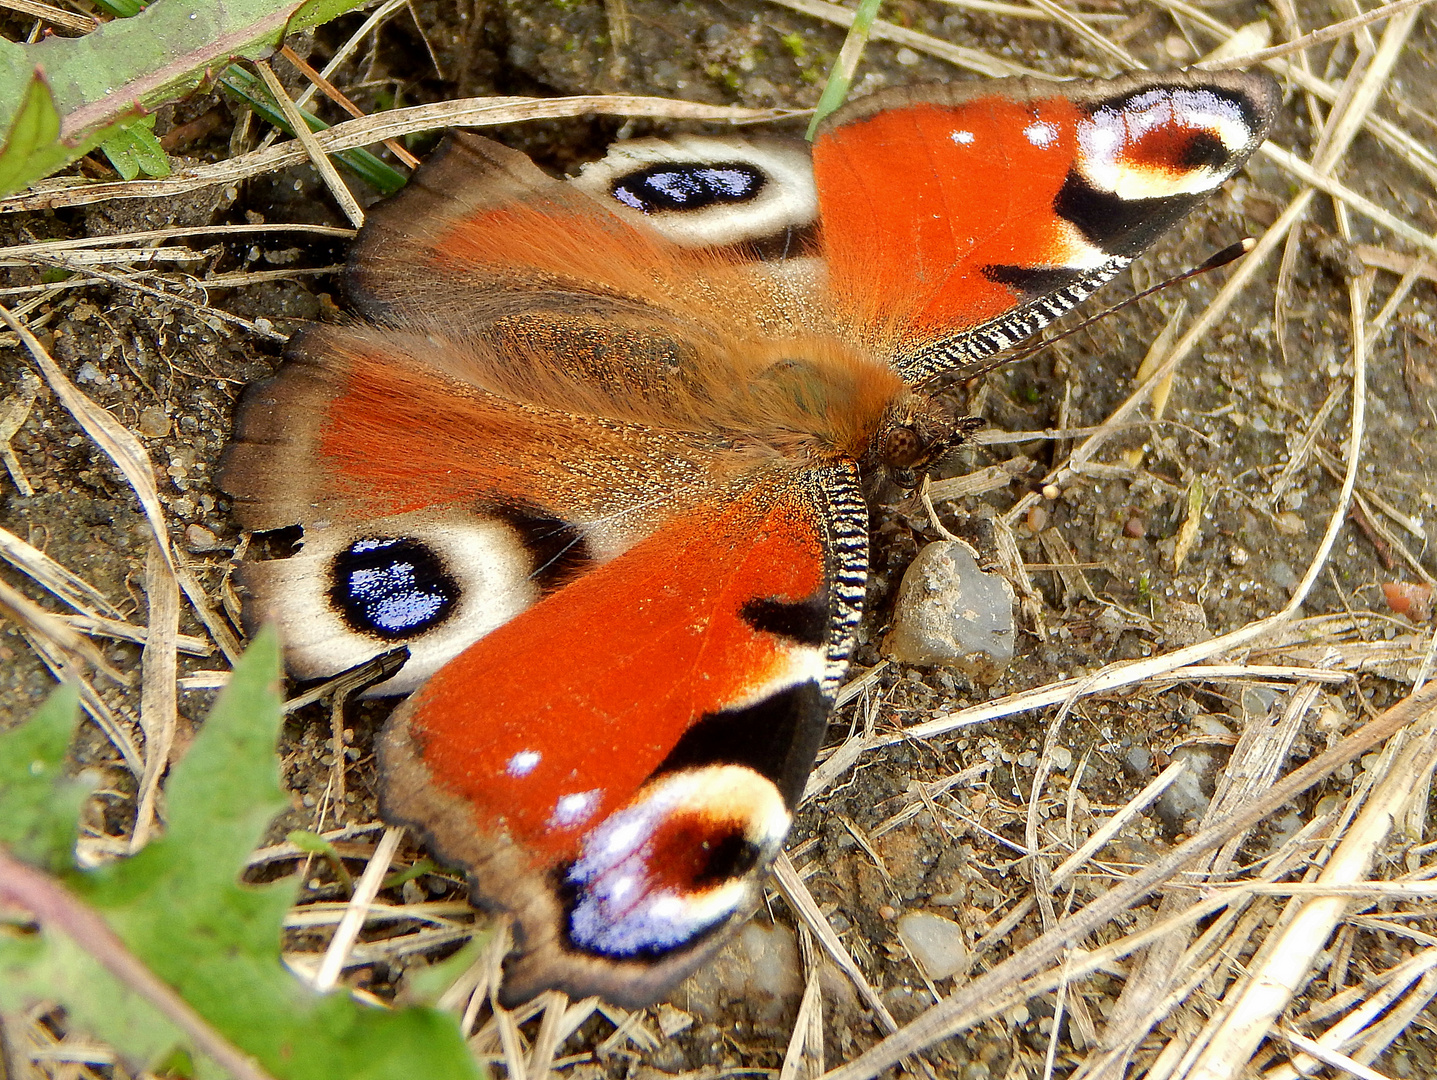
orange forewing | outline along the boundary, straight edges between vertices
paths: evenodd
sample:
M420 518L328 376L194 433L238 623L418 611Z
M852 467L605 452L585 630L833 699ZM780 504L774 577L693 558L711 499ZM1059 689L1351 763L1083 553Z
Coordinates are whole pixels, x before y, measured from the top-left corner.
M979 325L1013 308L1020 298L1013 289L983 277L983 265L1063 266L1071 245L1070 228L1052 209L1075 156L1076 106L1062 97L1028 102L984 96L960 105L922 104L886 111L834 128L815 141L813 157L822 210L824 244L833 286L866 321L883 322L892 311L903 312L904 330L924 337Z

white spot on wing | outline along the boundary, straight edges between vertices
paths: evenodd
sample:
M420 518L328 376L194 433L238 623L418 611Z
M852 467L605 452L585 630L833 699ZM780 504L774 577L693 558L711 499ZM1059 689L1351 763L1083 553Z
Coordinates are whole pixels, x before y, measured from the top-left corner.
M954 130L950 135L951 142L961 145L968 145L973 143L975 136L971 131L963 130Z
M541 757L539 752L531 750L524 750L513 755L507 764L506 771L510 776L517 777L527 776L539 764Z
M1029 125L1024 131L1024 135L1031 144L1040 148L1047 148L1057 143L1059 132L1057 126L1050 122L1038 121Z
M598 804L601 792L596 789L590 791L565 795L559 798L547 823L552 828L571 828L584 822L592 815Z

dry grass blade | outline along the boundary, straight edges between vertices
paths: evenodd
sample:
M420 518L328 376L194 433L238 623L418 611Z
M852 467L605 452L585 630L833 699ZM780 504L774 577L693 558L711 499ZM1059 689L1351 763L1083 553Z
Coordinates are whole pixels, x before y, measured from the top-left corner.
M1427 719L1437 708L1437 684L1414 693L1332 748L1278 781L1264 796L1206 828L1058 924L1053 929L921 1015L902 1030L826 1076L825 1080L869 1080L914 1052L961 1031L996 1012L1018 992L1016 986L1061 958L1072 942L1083 939L1182 870L1185 866L1250 828L1343 765L1354 760L1411 725ZM1024 987L1023 997L1032 992L1032 987Z
M1351 900L1345 895L1309 899L1294 897L1279 932L1268 939L1251 965L1246 979L1240 981L1199 1042L1204 1048L1181 1075L1192 1080L1223 1080L1241 1074L1255 1050L1311 973L1317 957ZM1437 760L1437 715L1429 714L1406 733L1407 743L1375 789L1318 877L1318 884L1350 884L1365 878L1376 854L1423 775L1429 774Z
M26 325L7 308L0 304L0 318L21 340L47 383L81 428L112 460L135 492L156 539L161 555L220 649L232 664L238 659L240 648L234 633L218 618L194 575L175 561L159 497L155 473L147 453L137 439L106 410L94 403L73 384Z
M786 853L781 853L774 865L773 875L780 892L838 967L850 980L885 1030L892 1034L900 1029L891 1014L829 924Z
M1076 15L1052 0L1028 0L1033 6L1046 13L1056 22L1066 27L1100 53L1117 62L1123 69L1133 71L1141 70L1146 66L1129 52L1084 22Z
M332 84L324 75L313 68L287 45L281 48L281 55L329 98L354 117L361 117L366 115ZM420 161L395 139L388 139L383 144L404 164L410 168L416 168ZM297 113L299 103L295 103Z
M139 230L73 239L55 239L0 247L0 261L25 259L36 254L52 254L80 249L97 249L117 245L148 245L160 241L183 237L208 235L223 236L261 235L275 233L293 233L320 237L353 238L354 229L314 224L276 222L260 224L222 224Z
M34 490L12 445L12 441L28 418L34 406L40 386L40 380L29 371L22 371L19 380L20 384L16 392L0 401L0 458L20 494L25 497L34 495Z
M60 28L82 34L96 29L100 22L92 16L76 14L37 0L0 0L0 7L35 17Z
M1244 55L1202 63L1195 66L1214 69L1233 68L1249 68L1267 61L1307 50L1324 43L1352 34L1377 21L1401 15L1415 15L1417 10L1429 4L1433 0L1396 0L1348 19L1327 26L1284 44Z
M1044 79L1054 78L1050 73L1026 67L975 49L954 45L882 20L876 20L870 30L873 40L887 40L947 61L958 67L984 75L1002 77L1023 75ZM773 3L843 27L849 26L855 17L852 10L826 0L768 0Z
M820 1066L816 1071L810 1068L809 1046L813 1044L814 1028L817 1027L817 1051L821 1056L822 1044L822 998L819 972L815 966L809 965L804 991L800 1001L792 1032L779 1074L779 1080L800 1080L804 1077L818 1075L822 1072L820 1055Z
M153 467L146 452L136 437L114 419L109 412L96 404L76 387L53 360L34 334L5 307L0 304L0 319L18 335L46 382L84 431L112 460L137 494L143 511L153 530L166 562L173 566L168 539L168 533L159 499Z
M317 992L326 993L335 987L361 930L370 906L376 897L404 834L403 827L390 826L386 829L361 877L312 981Z
M160 781L169 763L177 722L177 640L180 610L180 589L172 569L165 560L158 544L152 543L146 567L146 593L149 605L146 640L143 653L140 723L145 736L145 768L140 780L137 812L131 840L131 850L138 851L147 842L155 816Z
M452 127L479 127L594 114L633 117L749 123L782 119L796 114L797 110L732 108L663 98L623 95L595 95L548 99L522 97L470 98L395 109L340 123L313 136L317 145L325 154L362 147L416 132ZM258 150L210 165L196 166L163 180L76 184L71 181L55 180L38 183L27 192L0 198L0 213L84 205L115 198L164 198L223 184L232 184L309 160L297 141Z
M100 591L32 545L4 529L0 529L0 556L36 583L85 616L118 619L121 613Z
M1281 166L1296 178L1319 189L1393 234L1425 250L1437 252L1437 238L1424 232L1305 162L1290 152L1267 142L1261 149L1261 153Z
M334 165L319 145L303 116L268 63L259 60L255 66L270 93L284 114L294 136L322 178L347 218L356 229L363 225L365 215Z
M67 257L37 257L37 261L42 261L49 265L83 275L174 304L180 305L238 327L256 336L280 343L288 340L286 336L255 321L249 320L220 308L200 304L172 290L161 289L141 283L135 276L111 273L95 267L73 262Z
M1387 1076L1365 1066L1351 1057L1326 1047L1319 1043L1285 1027L1277 1027L1275 1030L1278 1036L1292 1044L1296 1048L1303 1051L1313 1059L1362 1080L1388 1080Z
M67 657L66 666L78 668L70 658L80 659L115 682L120 683L127 681L126 676L111 666L94 644L67 623L38 605L8 583L0 578L0 608L31 635L39 636L50 643L55 653Z

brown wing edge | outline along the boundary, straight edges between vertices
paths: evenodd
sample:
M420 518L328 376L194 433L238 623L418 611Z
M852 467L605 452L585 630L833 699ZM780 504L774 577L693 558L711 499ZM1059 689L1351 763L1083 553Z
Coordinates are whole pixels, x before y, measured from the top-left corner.
M322 479L317 468L299 469L297 464L315 459L322 421L330 402L341 393L343 376L335 364L326 362L326 341L336 328L311 324L290 337L280 369L274 375L247 386L236 409L233 435L222 454L216 476L217 487L231 497L234 516L243 529L258 532L301 524L312 516L316 484Z
M403 286L414 269L432 259L432 241L464 218L541 193L563 192L564 183L546 174L523 153L467 131L453 131L412 176L401 191L371 208L361 231L352 245L343 279L343 293L352 308L379 323L392 323L413 292Z
M718 953L758 905L765 863L751 871L752 902L677 950L652 960L627 960L580 953L562 941L561 880L537 877L525 853L506 837L480 835L464 800L437 786L423 760L423 744L409 725L408 705L401 705L387 720L376 742L381 780L380 810L385 820L411 828L441 862L467 868L474 905L490 912L508 912L513 918L515 946L508 962L499 1000L509 1007L552 988L576 998L595 995L628 1009L649 1006ZM852 463L814 472L810 493L824 528L828 591L827 672L821 684L807 681L761 702L773 717L784 717L800 735L784 761L779 787L790 809L795 809L820 744L861 616L867 563L867 511Z

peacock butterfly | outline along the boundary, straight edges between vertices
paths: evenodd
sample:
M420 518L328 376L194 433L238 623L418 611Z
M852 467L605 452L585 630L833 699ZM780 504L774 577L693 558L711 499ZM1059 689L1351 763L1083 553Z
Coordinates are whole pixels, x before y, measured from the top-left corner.
M868 546L864 479L887 475L907 483L973 429L915 388L932 377L1008 348L1080 302L1237 171L1262 140L1280 99L1264 75L1192 72L1060 84L1010 80L890 89L852 103L823 123L813 144L771 137L680 137L622 142L572 180L552 179L516 150L458 133L370 216L353 247L345 282L357 319L297 333L276 376L248 390L220 478L245 529L298 535L297 547L253 555L241 569L249 619L281 626L295 677L326 677L403 644L409 659L376 692L405 695L378 742L384 815L421 831L444 859L469 871L475 900L513 914L517 945L503 987L511 1002L551 987L635 1006L654 1000L715 952L745 916L787 831L862 615Z

